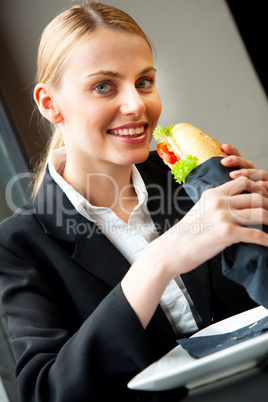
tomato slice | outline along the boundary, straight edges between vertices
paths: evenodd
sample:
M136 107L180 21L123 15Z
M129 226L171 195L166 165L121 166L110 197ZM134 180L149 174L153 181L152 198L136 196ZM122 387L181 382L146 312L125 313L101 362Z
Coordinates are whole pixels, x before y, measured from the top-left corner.
M156 148L159 155L163 160L172 165L176 163L178 160L178 159L174 152L170 151L164 142L162 142L157 144Z

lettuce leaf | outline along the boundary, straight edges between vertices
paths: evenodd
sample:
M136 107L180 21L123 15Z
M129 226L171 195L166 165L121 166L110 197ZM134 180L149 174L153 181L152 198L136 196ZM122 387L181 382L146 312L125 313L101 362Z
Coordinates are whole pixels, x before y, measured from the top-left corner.
M197 165L197 159L196 157L188 154L186 158L175 163L172 167L171 172L173 175L176 182L180 183L184 183L187 176ZM172 129L175 125L173 124L169 126L165 128L164 128L160 125L158 125L155 129L153 133L153 135L156 141L161 142L167 142L167 137L173 137Z
M197 159L196 157L188 154L186 158L175 163L172 167L171 172L176 182L180 183L184 183L187 175L197 166Z
M172 127L173 129L174 124L173 124L169 126L165 128L164 128L160 125L158 125L155 129L153 133L153 135L156 141L161 142L165 142L167 139L167 137L171 137L173 136L172 131Z

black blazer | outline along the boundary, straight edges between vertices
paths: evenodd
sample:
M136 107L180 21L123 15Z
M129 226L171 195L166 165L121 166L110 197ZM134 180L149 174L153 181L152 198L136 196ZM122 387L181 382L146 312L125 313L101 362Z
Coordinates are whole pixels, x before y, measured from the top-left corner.
M129 263L95 225L76 212L66 196L47 172L35 201L22 208L0 225L0 287L3 308L8 318L16 364L17 387L21 402L59 402L106 401L112 399L119 401L151 400L151 394L128 391L126 383L138 372L176 346L176 337L160 306L145 331L121 291L120 282L129 268ZM241 287L222 276L219 256L182 277L184 282L203 321L204 325L256 306ZM149 193L148 206L160 234L169 228L191 208L192 203L182 188L175 183L166 167L153 152L148 161L137 166L146 184Z

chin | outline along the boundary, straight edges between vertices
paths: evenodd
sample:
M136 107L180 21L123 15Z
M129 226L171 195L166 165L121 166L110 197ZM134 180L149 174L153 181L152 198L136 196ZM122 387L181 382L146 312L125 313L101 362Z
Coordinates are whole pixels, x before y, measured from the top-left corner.
M149 149L145 150L137 152L133 152L131 156L130 154L128 158L123 158L126 160L121 164L128 165L138 164L144 162L148 159L148 158L150 150Z

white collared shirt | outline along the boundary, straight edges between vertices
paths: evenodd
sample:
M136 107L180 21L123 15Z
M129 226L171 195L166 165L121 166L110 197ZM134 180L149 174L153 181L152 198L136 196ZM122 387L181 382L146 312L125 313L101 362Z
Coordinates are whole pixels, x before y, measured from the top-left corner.
M132 182L138 198L138 204L134 209L127 224L121 220L111 209L104 207L97 207L93 205L69 184L65 181L61 175L64 169L66 158L66 152L64 147L53 151L49 164L49 171L52 177L61 188L69 199L75 209L87 219L94 222L98 227L132 265L140 254L150 242L159 236L156 228L148 210L147 205L148 194L144 183L136 167L132 166ZM193 315L193 312L198 321L200 318L187 291L181 278L177 276L176 281L172 280L165 290L161 299L160 303L176 334L188 334L198 331L198 327L195 319Z

